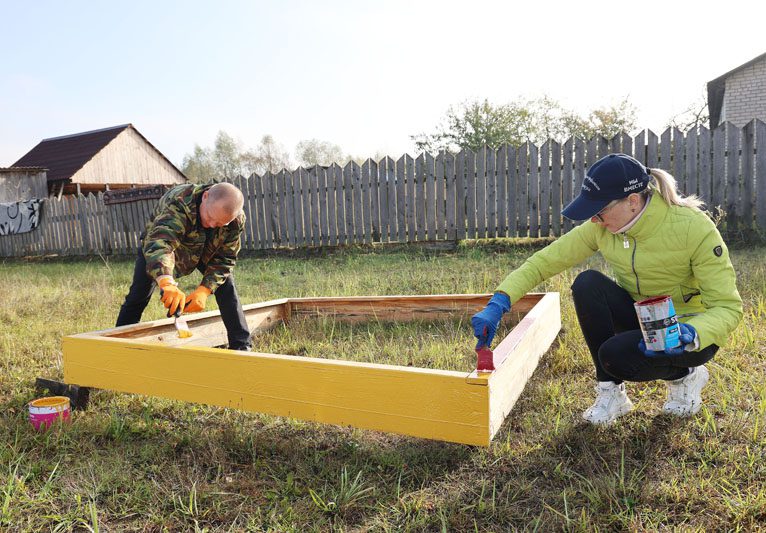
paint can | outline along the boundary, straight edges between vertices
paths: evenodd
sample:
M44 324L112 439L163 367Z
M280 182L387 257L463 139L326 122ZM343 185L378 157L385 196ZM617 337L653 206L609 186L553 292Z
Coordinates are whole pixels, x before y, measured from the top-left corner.
M654 351L661 352L668 348L675 348L680 346L680 331L673 303L670 296L657 296L634 303L640 326L647 349Z
M54 424L60 418L62 422L70 419L70 401L68 397L62 396L53 396L40 398L29 402L29 419L31 424L39 431L43 431Z

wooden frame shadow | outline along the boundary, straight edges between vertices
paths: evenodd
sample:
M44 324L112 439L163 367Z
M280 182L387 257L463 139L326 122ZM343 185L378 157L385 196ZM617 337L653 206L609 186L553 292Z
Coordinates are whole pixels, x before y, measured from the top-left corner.
M488 446L515 403L542 356L547 351L561 328L559 293L531 293L514 303L513 312L524 314L519 323L495 346L493 372L463 372L230 350L213 347L226 344L226 333L218 311L188 315L187 322L194 335L188 339L178 339L171 318L63 337L64 380L67 384L154 396L263 413L473 445ZM243 307L251 331L256 335L296 316L334 316L338 321L391 320L424 320L471 315L487 304L490 294L452 295L301 298L273 300Z

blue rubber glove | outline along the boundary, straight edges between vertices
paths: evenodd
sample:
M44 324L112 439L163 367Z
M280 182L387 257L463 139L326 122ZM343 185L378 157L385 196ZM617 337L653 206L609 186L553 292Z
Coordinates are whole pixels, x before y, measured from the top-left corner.
M509 296L500 292L495 292L486 307L481 311L472 317L471 322L475 335L478 339L477 348L484 346L489 347L496 332L503 314L511 309L511 304Z
M697 335L696 329L692 326L684 323L679 323L679 328L680 332L679 337L681 343L678 347L672 348L666 348L663 352L648 350L643 337L640 341L638 347L644 354L651 357L654 356L668 355L673 356L682 354L685 350L685 346L694 342Z

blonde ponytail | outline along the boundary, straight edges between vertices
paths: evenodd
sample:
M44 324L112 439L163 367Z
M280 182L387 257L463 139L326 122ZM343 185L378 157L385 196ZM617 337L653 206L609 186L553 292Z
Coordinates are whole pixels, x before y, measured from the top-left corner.
M676 180L671 174L661 169L655 168L650 168L649 175L654 179L650 183L650 187L658 191L668 205L674 205L692 208L701 209L704 204L702 200L695 195L686 196L682 196L678 193Z

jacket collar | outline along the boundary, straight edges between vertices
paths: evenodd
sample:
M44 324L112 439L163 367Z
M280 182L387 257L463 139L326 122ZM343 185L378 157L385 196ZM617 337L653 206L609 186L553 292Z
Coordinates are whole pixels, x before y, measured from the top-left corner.
M641 240L654 234L656 229L663 221L667 215L669 207L658 190L653 191L649 201L649 205L639 219L625 234L636 239Z

